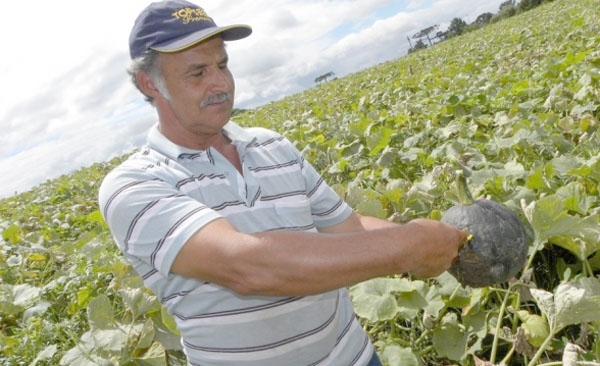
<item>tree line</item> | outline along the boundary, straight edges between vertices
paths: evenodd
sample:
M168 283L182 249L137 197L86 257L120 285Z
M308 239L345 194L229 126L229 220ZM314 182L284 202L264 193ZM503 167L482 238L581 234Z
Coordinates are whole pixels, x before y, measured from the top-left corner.
M494 14L489 12L483 13L478 16L475 21L469 24L461 18L456 17L452 19L448 28L446 31L439 31L439 25L435 25L427 27L412 35L412 37L407 36L410 46L408 53L414 52L450 38L478 29L489 24L494 23L506 18L511 17L517 14L534 8L544 3L554 1L552 0L522 0L518 2L515 0L506 0L500 5L498 13ZM411 38L417 41L413 44Z
M483 13L478 16L475 21L469 24L461 18L457 17L452 19L447 30L443 31L439 31L439 25L435 25L427 27L412 35L412 37L407 36L410 47L407 53L411 53L426 48L435 44L480 28L487 25L515 15L522 12L529 10L547 2L551 2L554 0L522 0L517 3L517 0L507 0L500 4L498 13L495 14L490 12ZM331 71L316 77L314 81L317 85L336 75ZM411 39L416 40L414 45Z

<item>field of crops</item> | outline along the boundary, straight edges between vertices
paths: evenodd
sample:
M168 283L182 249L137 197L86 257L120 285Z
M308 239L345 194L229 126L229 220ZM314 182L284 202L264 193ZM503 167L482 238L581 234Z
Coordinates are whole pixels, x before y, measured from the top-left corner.
M457 160L473 172L467 181L473 194L506 204L529 225L531 240L526 268L508 283L476 289L462 286L448 273L427 281L404 275L367 281L350 288L356 311L387 365L600 365L600 128L600 0L557 0L527 12L354 75L328 82L305 92L236 116L238 124L271 127L295 142L307 158L358 212L402 222L418 217L438 218L455 202L454 183ZM0 365L185 365L172 321L118 253L97 208L96 192L103 175L121 159L116 159L40 185L32 191L0 201Z

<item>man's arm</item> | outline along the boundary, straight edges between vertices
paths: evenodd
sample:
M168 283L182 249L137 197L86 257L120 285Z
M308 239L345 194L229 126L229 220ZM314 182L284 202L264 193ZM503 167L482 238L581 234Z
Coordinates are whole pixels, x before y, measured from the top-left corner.
M323 233L347 233L361 231L367 230L365 231L387 228L397 227L398 224L378 218L369 216L364 216L355 212L341 223L325 228L320 228L319 231Z
M178 254L171 269L173 273L205 280L224 286L244 295L301 295L316 294L357 283L372 278L389 274L409 272L420 277L435 276L449 268L466 236L462 231L433 220L415 220L403 225L389 224L392 227L346 233L322 233L283 231L247 234L238 231L224 219L218 219L206 225L190 238ZM366 225L357 215L349 224L357 220L363 225L371 226L368 219Z

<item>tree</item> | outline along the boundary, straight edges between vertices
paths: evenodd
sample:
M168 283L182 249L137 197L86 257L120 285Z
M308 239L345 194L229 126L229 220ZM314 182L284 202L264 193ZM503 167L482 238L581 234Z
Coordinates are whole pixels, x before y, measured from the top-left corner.
M448 38L448 31L438 31L435 36L435 38L439 39L439 41L443 41Z
M324 82L322 81L327 81L328 78L333 76L335 75L334 72L330 71L331 72L328 72L315 78L314 82L317 83Z
M421 49L427 48L427 46L424 42L423 39L419 39L416 43L414 47L411 47L408 51L408 53L411 53Z
M510 0L503 2L500 6L500 11L491 18L490 23L494 23L502 19L503 19L514 16L517 12L517 8L515 4L514 0Z
M430 37L429 36L430 33L438 29L440 25L435 25L431 26L421 30L413 35L412 39L419 39L423 37L427 37L430 46L433 45L433 44Z
M486 25L486 24L490 23L491 18L493 17L493 13L488 12L480 14L477 18L476 17L475 23L480 26Z
M515 1L513 0L509 0L502 2L499 8L500 13L501 12L507 8L516 6L515 5Z
M519 10L521 11L525 11L533 8L539 6L542 2L542 0L521 0L518 6Z
M465 21L460 18L453 18L448 29L448 38L454 37L459 35L463 33L467 24Z

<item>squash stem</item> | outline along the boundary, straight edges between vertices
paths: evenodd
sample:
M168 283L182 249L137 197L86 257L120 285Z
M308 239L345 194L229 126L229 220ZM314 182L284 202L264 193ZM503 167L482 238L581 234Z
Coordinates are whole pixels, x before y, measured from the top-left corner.
M464 174L460 169L456 173L456 192L458 200L461 205L466 206L472 205L475 201L468 187L466 178Z

